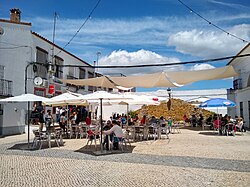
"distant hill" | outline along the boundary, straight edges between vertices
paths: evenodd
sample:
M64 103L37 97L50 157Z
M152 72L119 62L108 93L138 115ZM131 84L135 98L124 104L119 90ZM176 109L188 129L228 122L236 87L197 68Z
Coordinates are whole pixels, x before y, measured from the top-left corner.
M160 105L156 106L153 105L149 106L144 106L140 109L135 112L141 117L144 115L151 116L156 116L154 117L159 118L162 116L166 118L170 117L177 121L182 121L185 114L188 118L191 117L191 116L194 112L198 118L199 113L200 114L204 114L203 115L206 119L209 115L213 115L214 113L210 111L204 109L198 108L191 104L180 99L171 99L171 108L169 111L166 102L162 102Z

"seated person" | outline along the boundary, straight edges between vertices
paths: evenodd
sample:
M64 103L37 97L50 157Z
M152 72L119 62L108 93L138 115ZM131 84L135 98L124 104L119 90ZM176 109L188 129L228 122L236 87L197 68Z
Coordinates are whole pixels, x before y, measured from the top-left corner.
M149 121L150 125L157 123L157 118L156 120L155 116L152 116L150 120Z
M140 126L141 124L142 126L146 124L146 115L144 115L140 122Z
M125 124L126 126L127 120L127 119L123 113L121 117L120 116L120 121L122 125L122 128Z
M196 127L197 125L197 121L198 121L196 116L193 114L191 118L191 122L193 127Z
M113 143L113 146L116 151L118 148L118 141L119 140L115 139L116 138L120 139L123 138L123 133L122 129L118 124L116 120L113 120L112 123L112 128L109 130L103 131L103 134L110 135L110 139ZM106 144L106 148L109 149L108 136L106 136L104 141L103 146ZM115 135L115 138L114 137Z
M212 123L212 115L210 115L206 120L206 124L209 125Z
M166 125L166 121L163 116L161 116L159 122L161 127L165 127Z
M199 114L199 118L197 124L198 126L202 126L202 125L204 118L202 114Z
M89 112L88 116L87 116L85 121L86 123L86 125L91 125L91 112Z
M241 130L242 132L246 132L246 130L244 126L243 118L239 117L238 119L238 123L236 124L236 128Z
M105 131L110 130L112 125L110 120L109 119L105 125L104 124L103 130Z

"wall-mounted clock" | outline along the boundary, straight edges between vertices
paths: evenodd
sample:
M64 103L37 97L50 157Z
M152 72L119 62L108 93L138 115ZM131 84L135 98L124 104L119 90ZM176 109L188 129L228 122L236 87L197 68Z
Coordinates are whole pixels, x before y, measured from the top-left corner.
M37 85L41 85L43 83L43 79L40 77L35 77L34 80L34 84Z

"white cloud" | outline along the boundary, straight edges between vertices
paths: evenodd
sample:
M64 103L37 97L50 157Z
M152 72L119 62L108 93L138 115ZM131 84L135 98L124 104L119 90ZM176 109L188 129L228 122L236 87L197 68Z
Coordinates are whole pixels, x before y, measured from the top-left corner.
M91 51L94 49L102 49L102 55L109 55L112 51L120 49L130 50L146 49L152 51L156 51L162 54L171 52L177 55L176 51L183 54L193 55L197 57L208 58L218 57L236 54L245 44L239 40L233 38L217 30L192 14L185 17L177 17L173 16L167 17L145 17L130 19L90 19L66 49L80 55L84 60L92 62L96 57L96 51ZM79 28L84 20L80 19L68 19L58 18L56 26L56 32L55 43L62 47L69 41ZM38 18L26 19L32 22L32 29L51 41L52 40L53 20L51 19L36 17ZM217 23L231 23L230 20L239 22L239 20L249 20L250 14L243 13L230 16L217 16L212 15L211 20L216 20ZM236 35L249 40L250 36L250 25L243 24L232 27L229 26L225 29Z
M246 44L239 40L231 36L224 33L211 31L203 31L195 29L189 31L183 31L173 34L169 37L168 44L176 47L176 50L182 53L204 58L213 58L235 54ZM231 28L228 32L249 40L250 32L250 25L242 24L244 25L238 25Z
M196 64L190 68L190 71L195 71L202 70L211 69L215 68L215 67L209 64Z
M228 3L227 3L220 1L213 0L209 0L210 3L218 4L221 5L237 9L243 9L241 8L249 9L249 7L247 6L242 5L242 4Z
M169 63L178 62L180 61L176 58L172 58L164 57L154 52L141 49L141 50L134 52L129 52L125 50L123 50L113 51L110 55L103 57L99 60L99 65L103 66L105 65L110 66L115 65L113 66L122 65L127 66L131 65L152 64L158 64ZM143 73L143 74L148 73L152 73L162 71L172 71L184 68L181 66L170 66L168 67L152 67L138 68L134 68L104 69L100 69L98 70L104 74L115 75L125 74L123 75L137 75Z

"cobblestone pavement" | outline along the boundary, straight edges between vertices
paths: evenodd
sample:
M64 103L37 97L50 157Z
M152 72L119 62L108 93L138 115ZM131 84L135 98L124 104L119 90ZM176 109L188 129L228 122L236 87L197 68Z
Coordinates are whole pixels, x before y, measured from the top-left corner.
M80 151L86 143L86 139L66 139L64 146L60 147L47 148L33 151L28 150L10 149L12 146L27 142L27 135L19 135L2 138L0 138L0 186L6 187L23 186L47 186L110 186L214 186L250 186L250 133L245 133L244 135L238 134L234 137L219 136L209 131L202 131L183 129L181 134L170 134L170 139L165 139L154 141L146 141L138 142L131 144L134 148L132 153L127 153L98 156L94 156L89 154L85 154Z

